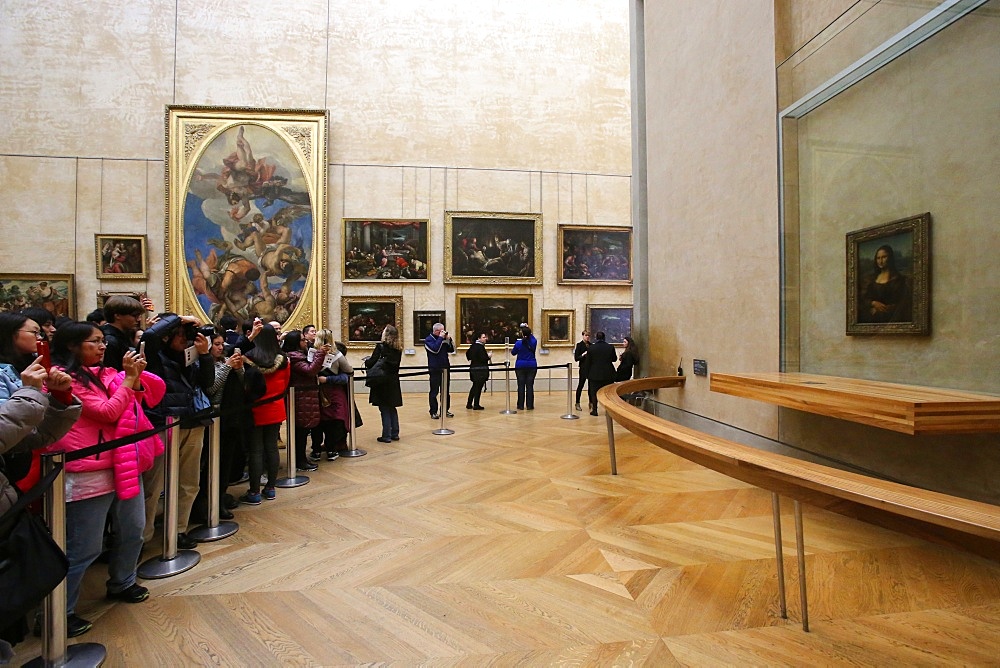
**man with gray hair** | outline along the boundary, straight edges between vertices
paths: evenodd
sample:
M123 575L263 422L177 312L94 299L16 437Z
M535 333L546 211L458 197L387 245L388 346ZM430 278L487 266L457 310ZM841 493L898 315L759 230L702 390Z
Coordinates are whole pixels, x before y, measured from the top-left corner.
M427 353L430 381L429 398L429 411L432 419L440 418L438 397L442 384L443 370L450 367L449 353L453 353L455 349L453 340L442 323L435 323L430 334L424 339L424 346ZM455 417L450 410L450 390L444 400L446 417Z

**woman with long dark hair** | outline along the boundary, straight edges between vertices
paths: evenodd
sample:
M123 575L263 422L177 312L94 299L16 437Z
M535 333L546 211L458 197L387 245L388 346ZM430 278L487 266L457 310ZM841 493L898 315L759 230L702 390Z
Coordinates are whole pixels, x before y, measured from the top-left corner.
M290 368L287 359L280 349L277 333L272 325L264 325L254 342L256 346L245 355L245 363L254 367L264 375L266 391L259 401L264 403L253 407L254 426L251 432L248 445L249 489L239 500L249 505L260 505L262 499L271 500L276 499L275 484L278 473L279 455L277 446L281 423L285 420L286 410L284 396L290 382ZM267 480L262 491L260 479L266 468Z
M320 372L323 368L325 359L332 349L328 343L313 349L310 361L309 340L304 336L302 331L295 330L287 333L282 341L282 348L288 357L291 368L290 384L295 394L295 444L297 469L304 472L315 471L318 466L306 458L306 440L312 433L314 452L318 451L322 445L316 441L322 438L322 434L314 431L320 424Z
M66 553L69 560L67 579L67 635L71 637L87 632L93 624L75 614L84 572L102 552L105 522L110 512L113 522L115 539L111 544L106 595L108 599L137 603L149 597L148 589L136 583L136 567L143 545L142 535L145 524L145 509L141 474L143 467L152 465L153 453L139 444L128 444L100 454L69 462L65 465L66 509ZM146 364L145 358L131 351L123 356L123 373L103 365L105 345L104 333L90 322L71 322L57 330L52 343L52 360L72 377L73 393L83 404L81 417L65 436L50 446L50 450L78 450L145 429L141 405L143 401L156 405L165 393L165 384L157 377L144 371Z
M632 337L626 336L624 339L625 347L619 357L619 365L616 370L615 381L624 381L632 378L635 366L639 363L640 357L639 348Z
M874 323L907 322L912 320L912 287L909 279L898 271L892 246L886 244L879 247L875 252L872 271L863 281L860 289L858 317L859 322Z

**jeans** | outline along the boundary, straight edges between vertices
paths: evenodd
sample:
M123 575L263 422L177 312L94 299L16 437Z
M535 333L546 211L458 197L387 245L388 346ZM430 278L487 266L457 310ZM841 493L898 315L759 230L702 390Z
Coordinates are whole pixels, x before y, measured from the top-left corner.
M514 369L517 381L517 409L522 410L526 407L529 409L534 409L534 395L533 386L537 371L537 367L523 367Z
M393 406L378 406L382 424L382 438L399 438L399 434L400 428L397 408Z
M267 486L274 486L278 474L279 456L277 444L281 423L268 425L255 426L252 431L249 442L248 462L249 474L249 490L254 493L260 493L260 479L266 464Z
M79 599L83 576L87 569L102 552L105 523L110 511L115 531L108 569L109 578L106 584L108 591L117 592L122 591L135 583L137 563L143 546L142 535L145 521L144 514L144 499L142 494L123 501L117 498L114 492L66 504L66 553L70 564L66 580L67 614L73 614Z
M430 414L434 415L439 414L439 405L438 396L441 391L443 376L443 369L429 369L430 384L429 395L428 394ZM446 411L450 410L450 389L445 401Z

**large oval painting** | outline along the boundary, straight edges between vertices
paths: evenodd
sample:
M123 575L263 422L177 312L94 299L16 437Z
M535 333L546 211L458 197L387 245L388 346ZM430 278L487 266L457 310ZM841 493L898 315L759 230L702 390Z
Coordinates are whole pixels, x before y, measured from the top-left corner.
M225 315L233 315L241 322L258 316L265 321L286 322L295 309L305 288L311 267L314 220L308 182L289 145L270 128L247 123L229 127L212 140L199 158L191 177L183 206L183 252L191 285L203 310L215 324Z

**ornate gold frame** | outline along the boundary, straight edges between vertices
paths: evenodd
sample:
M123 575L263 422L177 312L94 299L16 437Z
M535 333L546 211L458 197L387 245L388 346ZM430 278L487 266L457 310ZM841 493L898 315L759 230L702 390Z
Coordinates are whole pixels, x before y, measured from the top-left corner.
M391 304L394 308L393 324L398 331L401 338L403 334L403 296L341 296L341 330L342 342L350 348L374 348L378 340L351 340L350 323L351 316L350 307L354 304Z
M148 279L148 271L149 261L146 235L112 234L95 234L95 262L97 279L102 280ZM103 249L104 244L110 245L117 242L129 242L133 245L138 244L140 253L138 272L126 272L116 273L103 271L104 264Z
M187 262L195 263L195 258L185 257L185 203L193 182L213 184L203 170L195 173L200 161L215 139L227 131L240 126L264 130L269 142L291 155L291 164L279 165L287 170L300 169L305 191L289 193L298 197L297 205L310 207L312 225L308 269L294 307L283 321L284 328L293 329L309 323L327 322L326 278L327 274L327 142L328 114L327 110L267 109L170 105L165 110L166 149L166 193L165 292L167 309L174 312L194 315L207 321L211 319L196 294ZM281 195L261 195L258 190L246 198L246 220L251 220L251 204L273 205L276 200L293 201ZM225 237L244 221L233 213L242 203L229 212L233 222L225 221L226 231L218 224L222 243L229 243ZM273 311L279 320L283 312L269 296L253 309ZM235 195L222 189L222 175L216 175L224 200ZM269 156L255 154L258 163ZM298 259L305 259L300 245ZM308 194L308 205L302 198Z
M491 302L514 301L526 303L526 319L522 320L534 330L533 321L533 297L532 293L518 294L501 293L497 294L468 294L458 293L456 297L455 326L452 334L457 346L467 346L472 342L467 340L467 335L472 333L465 331L464 313L463 306L475 302L482 302L488 306ZM520 323L514 323L511 318L509 322L514 326L509 333L510 344L514 343L518 335L517 327ZM492 338L487 342L487 346L503 346L505 342L497 337L496 341ZM513 313L503 313L508 317L516 315ZM519 313L518 315L525 315L525 313Z
M631 285L633 276L632 237L632 227L558 225L559 267L557 271L557 283L562 284L619 285ZM619 262L627 262L627 269L623 272L620 267L610 270L604 270L600 267L590 267L590 276L580 276L567 269L567 245L578 243L582 240L588 240L595 245L607 247L613 242L620 242L625 252L615 256ZM612 257L606 254L605 258Z
M575 310L570 310L542 309L541 345L547 347L567 347L575 345ZM568 319L567 328L567 337L556 339L552 338L551 323L551 318L563 317Z
M542 284L542 249L543 245L542 222L542 213L514 213L459 211L445 211L444 263L445 283L498 284ZM493 221L497 225L532 225L531 235L523 235L521 240L530 239L535 246L530 250L533 270L531 276L478 274L455 274L455 263L458 256L454 246L460 242L458 237L466 231L460 228L480 220Z

